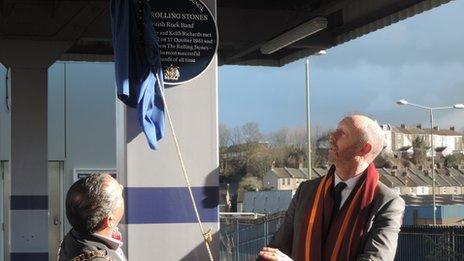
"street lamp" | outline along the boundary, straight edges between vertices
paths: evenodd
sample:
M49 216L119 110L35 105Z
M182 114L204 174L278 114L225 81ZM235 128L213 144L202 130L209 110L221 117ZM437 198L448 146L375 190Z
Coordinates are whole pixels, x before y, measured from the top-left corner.
M436 107L428 107L408 102L407 100L403 99L400 100L396 102L399 105L407 105L420 108L425 109L429 111L430 121L430 139L432 158L432 177L433 199L433 224L436 225L436 195L435 188L436 184L435 173L434 168L435 170L434 151L435 151L433 141L433 111L435 110L452 109L464 109L464 104L456 104L452 106Z
M310 69L309 58L307 58L306 61L306 65L305 69L306 75L306 103L307 125L307 129L308 151L307 155L308 161L308 177L311 181L312 176L311 159L311 116L310 118L311 111L311 107L310 109L311 104L310 79ZM327 54L325 50L322 50L312 55L318 56L323 55Z

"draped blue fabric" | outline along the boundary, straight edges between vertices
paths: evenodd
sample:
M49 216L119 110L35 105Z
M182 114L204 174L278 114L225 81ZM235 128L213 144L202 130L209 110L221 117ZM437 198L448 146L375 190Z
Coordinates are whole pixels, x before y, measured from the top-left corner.
M112 28L117 94L119 99L127 105L137 109L138 118L139 124L145 135L151 149L158 149L158 141L164 136L165 122L163 93L164 89L163 75L160 58L158 41L154 30L150 6L147 0L111 0L111 22Z

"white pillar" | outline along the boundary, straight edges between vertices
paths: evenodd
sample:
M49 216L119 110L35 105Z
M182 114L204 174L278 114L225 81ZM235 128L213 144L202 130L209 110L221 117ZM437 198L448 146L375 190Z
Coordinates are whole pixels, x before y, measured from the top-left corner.
M48 191L47 116L47 89L48 77L47 70L51 63L68 47L69 43L11 40L1 40L0 45L0 61L6 66L11 68L11 144L10 163L11 187L9 219L10 244L9 255L12 261L19 260L23 261L32 260L48 260Z
M126 188L126 211L124 228L126 252L129 260L160 260L208 260L208 256L186 187L174 142L166 121L166 136L160 143L159 151L150 151L144 136L140 131L134 109L123 107L119 101L118 120L118 173ZM214 239L211 248L213 257L217 260L219 255L218 180L218 152L217 63L216 59L202 75L191 82L166 89L166 97L191 183L205 229L213 229ZM205 2L215 14L215 0L210 0Z
M10 214L11 260L27 260L31 258L38 260L48 260L48 204L47 141L47 68L21 68L13 67L11 75L12 92L11 117L11 193L10 202L11 210Z

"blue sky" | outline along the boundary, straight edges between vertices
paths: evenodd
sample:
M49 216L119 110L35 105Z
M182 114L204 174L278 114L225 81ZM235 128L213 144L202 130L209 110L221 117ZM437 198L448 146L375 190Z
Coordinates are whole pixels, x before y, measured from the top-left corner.
M397 106L394 101L405 98L412 102L432 107L464 103L464 30L459 26L464 25L464 1L452 1L452 2L328 50L325 56L310 57L312 94L312 125L325 129L335 127L340 118L349 113L363 113L376 118L379 122L397 124L404 123L414 125L418 123L429 124L427 111L407 106ZM283 67L219 66L219 121L232 127L253 121L259 123L262 132L272 132L282 127L306 125L304 58ZM436 111L435 117L440 128L447 128L452 125L461 130L464 128L464 110Z

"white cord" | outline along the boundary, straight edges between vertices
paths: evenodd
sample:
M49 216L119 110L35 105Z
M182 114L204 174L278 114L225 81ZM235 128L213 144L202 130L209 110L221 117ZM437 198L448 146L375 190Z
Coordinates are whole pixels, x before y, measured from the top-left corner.
M164 105L167 117L169 122L170 128L174 141L177 151L177 155L180 161L184 177L186 182L192 204L196 215L197 221L199 225L205 245L211 261L214 261L209 244L212 240L211 228L206 233L201 221L199 213L195 202L188 175L185 166L177 137L174 129L171 117L166 101L163 91L160 86L160 90ZM155 75L157 79L159 85L160 83L160 79L158 74Z

